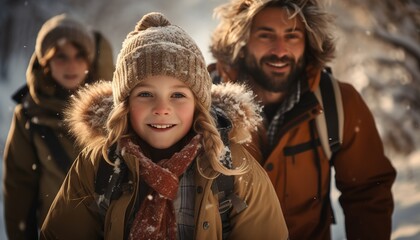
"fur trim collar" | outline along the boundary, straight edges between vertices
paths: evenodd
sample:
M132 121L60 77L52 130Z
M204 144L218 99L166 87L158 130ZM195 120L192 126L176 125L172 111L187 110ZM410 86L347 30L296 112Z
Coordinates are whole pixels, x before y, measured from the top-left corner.
M92 85L88 85L78 91L76 95L72 96L69 108L66 111L66 121L71 133L75 136L77 143L84 147L105 138L107 134L106 123L108 117L113 107L113 103L112 86L111 82L102 81ZM256 131L258 126L263 119L260 115L262 108L255 102L253 93L243 85L228 83L227 84L213 85L212 90L212 105L222 110L232 123L232 129L229 135L231 141L239 143L250 141L252 132Z

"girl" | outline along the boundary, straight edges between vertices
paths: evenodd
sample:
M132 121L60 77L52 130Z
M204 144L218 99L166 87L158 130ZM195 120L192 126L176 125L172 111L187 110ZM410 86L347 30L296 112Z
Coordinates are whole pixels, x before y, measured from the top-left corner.
M68 114L70 126L78 141L85 148L73 165L48 214L41 231L42 239L219 239L225 238L234 239L286 239L288 234L279 203L265 172L245 149L243 145L250 137L259 121L259 107L252 102L253 96L241 86L231 85L213 87L201 52L191 38L180 28L171 24L164 16L158 13L151 13L144 16L125 40L118 58L112 84L104 82L82 90L74 100ZM105 160L114 167L111 178L106 178L105 183L121 190L119 195L110 197L107 191L103 194L95 188L101 180L98 173ZM233 195L229 193L228 204L219 206L219 198L223 198L218 189L222 186L215 183L220 176L234 175ZM116 184L114 176L126 172L122 185ZM230 215L222 221L221 215L225 205ZM229 233L222 231L225 226L229 226ZM226 138L224 143L220 134Z
M20 104L16 106L4 152L4 198L5 220L8 236L12 239L37 239L39 230L50 206L64 179L68 169L80 150L74 147L74 138L67 134L67 130L63 125L63 110L68 101L69 96L80 86L85 83L91 83L96 80L95 76L111 79L109 70L113 70L112 52L108 42L99 35L96 41L92 34L80 23L63 14L54 17L44 23L37 35L35 51L30 61L27 71L27 85L13 97ZM101 52L101 56L96 55L96 45Z

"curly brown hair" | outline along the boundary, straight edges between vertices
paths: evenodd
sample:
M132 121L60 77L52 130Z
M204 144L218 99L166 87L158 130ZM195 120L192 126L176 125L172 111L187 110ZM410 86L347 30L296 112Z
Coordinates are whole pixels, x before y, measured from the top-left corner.
M305 57L308 64L316 68L322 68L335 57L335 44L332 35L332 28L330 24L333 20L333 16L324 11L317 0L231 0L231 2L220 6L214 10L215 17L220 19L220 23L212 34L210 50L215 59L225 64L232 66L238 66L239 54L247 43L249 38L252 21L255 15L263 9L270 7L279 7L286 10L290 18L299 17L305 26L306 32L306 36Z

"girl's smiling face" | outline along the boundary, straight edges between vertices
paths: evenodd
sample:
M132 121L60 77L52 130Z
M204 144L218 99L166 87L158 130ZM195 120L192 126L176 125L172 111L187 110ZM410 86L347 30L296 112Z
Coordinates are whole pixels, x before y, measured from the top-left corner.
M191 129L193 122L195 106L195 100L194 95L188 86L183 82L173 77L161 75L146 78L131 91L129 98L129 114L130 124L139 137L155 148L160 149L165 149L170 147L176 143L186 135Z

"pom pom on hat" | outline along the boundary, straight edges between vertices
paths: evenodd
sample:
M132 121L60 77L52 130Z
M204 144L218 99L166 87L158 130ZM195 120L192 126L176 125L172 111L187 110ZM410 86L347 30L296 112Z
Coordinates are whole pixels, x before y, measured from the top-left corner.
M162 14L154 12L151 13L147 14L137 23L137 24L135 28L136 31L141 31L145 30L150 27L163 27L171 25L171 24Z
M122 48L117 58L116 68L113 78L113 88L114 104L117 105L125 101L134 87L143 80L148 77L159 75L164 75L176 78L183 82L190 88L197 98L209 110L211 102L210 93L212 81L207 70L203 55L194 40L181 28L170 23L165 16L160 13L153 12L143 16L143 17L136 25L133 31L128 34L122 45Z
M94 59L95 51L95 44L93 34L79 22L71 18L65 14L61 14L51 18L45 22L39 31L37 36L35 48L35 52L38 59L40 63L46 63L45 55L48 50L58 45L64 41L69 41L74 42L81 46L86 51L88 58L89 62L92 63Z

